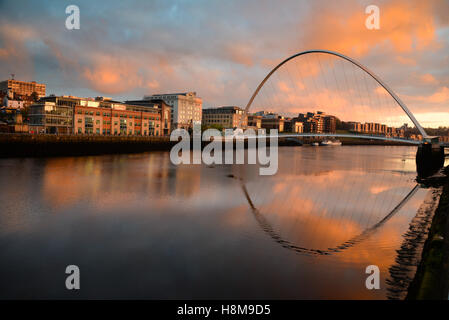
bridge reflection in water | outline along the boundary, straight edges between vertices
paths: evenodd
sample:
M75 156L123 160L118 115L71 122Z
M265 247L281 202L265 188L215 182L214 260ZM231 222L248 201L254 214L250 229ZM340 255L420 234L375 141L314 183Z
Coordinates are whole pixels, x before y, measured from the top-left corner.
M419 251L408 252L404 247L411 248L416 246L404 245L405 241L410 241L410 232L397 222L404 220L414 222L418 215L423 226L412 239L425 239L425 223L429 224L431 211L422 208L411 213L410 218L405 217L403 209L409 207L417 207L416 201L422 201L422 196L414 200L417 192L428 193L415 182L416 176L413 147L373 147L344 146L335 148L322 147L318 148L304 147L290 152L284 148L280 158L280 172L274 177L259 177L244 171L235 174L252 214L261 230L279 246L296 254L308 256L312 259L342 260L351 263L361 264L360 273L364 272L363 268L370 264L379 265L382 271L383 289L388 289L388 298L403 298L419 259ZM402 266L403 256L408 256L408 266ZM404 239L392 239L389 235L404 235ZM384 157L379 151L390 152L389 157ZM400 241L404 242L400 254L395 254L401 248ZM326 163L333 169L326 170ZM345 162L349 154L351 161ZM390 259L384 255L389 251Z

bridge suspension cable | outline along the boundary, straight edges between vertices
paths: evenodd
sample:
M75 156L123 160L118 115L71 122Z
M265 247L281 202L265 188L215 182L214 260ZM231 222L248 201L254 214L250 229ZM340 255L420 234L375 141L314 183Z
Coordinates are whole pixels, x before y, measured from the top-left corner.
M430 138L418 121L402 100L398 97L390 87L375 74L362 64L347 56L334 51L324 50L308 50L292 55L281 62L270 71L260 83L252 95L245 108L244 114L247 115L256 97L267 82L272 76L277 74L276 71L288 62L300 56L303 56L314 53L334 56L345 60L351 63L351 65L355 66L367 74L386 91L402 109L420 133L425 140ZM368 100L372 102L373 98L367 84L366 79L363 77L363 82L354 80L354 85L359 89L359 100ZM272 84L270 83L270 88L274 93L273 97L268 97L267 100L269 100L271 105L279 104L281 100ZM365 86L367 93L365 96L360 94L360 87ZM348 87L349 85L348 77L344 69L344 82ZM376 94L377 103L382 104L385 102ZM313 85L316 91L318 90L317 80L313 79ZM324 75L324 84L327 89L329 80ZM320 70L322 70L324 62L318 61ZM340 85L338 81L336 81L337 88L337 92L341 94L339 86ZM337 80L334 69L332 69L334 78ZM292 77L290 73L287 69L288 77ZM243 118L242 116L239 127L241 127ZM306 59L309 69L310 67L309 61ZM354 99L350 99L352 105ZM305 90L309 90L306 85ZM298 71L301 77L300 69Z

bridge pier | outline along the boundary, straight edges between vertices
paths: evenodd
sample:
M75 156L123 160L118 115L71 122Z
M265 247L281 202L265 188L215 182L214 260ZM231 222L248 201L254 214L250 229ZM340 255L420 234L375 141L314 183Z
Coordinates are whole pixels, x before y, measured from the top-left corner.
M425 142L419 146L417 152L416 157L416 161L418 177L423 178L427 177L433 174L443 167L445 158L444 152L444 148L437 143L431 142Z

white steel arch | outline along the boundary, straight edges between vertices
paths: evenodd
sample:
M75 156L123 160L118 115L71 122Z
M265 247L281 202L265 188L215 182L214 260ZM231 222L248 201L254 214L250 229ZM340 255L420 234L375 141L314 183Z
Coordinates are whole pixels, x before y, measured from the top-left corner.
M385 83L378 77L366 67L349 57L344 55L337 52L326 50L308 50L293 55L284 60L271 70L258 86L253 94L250 99L245 109L245 116L248 112L250 107L258 93L265 83L271 76L275 72L283 65L289 61L299 56L312 53L320 53L332 55L336 56L348 61L361 69L367 73L388 92L391 96L399 105L407 115L423 137L423 139L428 139L430 138L414 116L411 112L398 96L392 91L386 83ZM241 124L242 119L240 121L240 128Z

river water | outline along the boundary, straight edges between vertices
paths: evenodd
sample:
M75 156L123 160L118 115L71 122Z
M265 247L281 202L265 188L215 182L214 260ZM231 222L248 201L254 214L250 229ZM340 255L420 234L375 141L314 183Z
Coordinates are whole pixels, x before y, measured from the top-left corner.
M405 233L429 191L415 186L415 147L371 146L311 147L279 147L279 170L275 176L260 176L257 165L172 165L167 152L86 157L35 159L0 159L0 298L266 298L319 299L385 299L388 295L389 268L394 264ZM81 289L69 291L65 287L65 268L69 265L79 266L81 276ZM365 268L374 264L380 269L380 289L367 290Z

